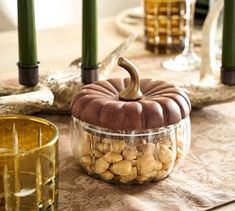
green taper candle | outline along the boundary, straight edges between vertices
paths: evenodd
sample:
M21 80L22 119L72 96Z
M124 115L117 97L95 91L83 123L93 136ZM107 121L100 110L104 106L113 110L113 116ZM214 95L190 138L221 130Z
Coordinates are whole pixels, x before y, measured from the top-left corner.
M235 0L224 0L224 15L223 32L222 53L222 59L221 78L221 82L228 85L235 85Z
M34 0L18 0L18 34L19 56L19 60L18 64L19 68L19 80L22 85L31 86L36 85L38 81L38 66L37 53L36 34L35 23L34 4Z
M82 11L82 82L86 84L94 82L98 78L97 73L98 66L97 57L97 17L96 4L96 0L83 0Z

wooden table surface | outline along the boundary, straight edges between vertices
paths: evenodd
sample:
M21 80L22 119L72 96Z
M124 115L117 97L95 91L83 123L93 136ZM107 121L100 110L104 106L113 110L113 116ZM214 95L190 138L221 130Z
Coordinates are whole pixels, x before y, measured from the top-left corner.
M37 35L38 45L38 60L41 62L40 67L41 72L66 68L73 59L80 57L81 53L81 24L76 24L78 25L66 26L60 28L56 28L39 31ZM9 31L0 33L0 57L1 61L0 66L0 75L2 80L5 77L17 77L17 69L16 64L18 59L17 31ZM118 34L115 29L114 18L110 18L99 21L99 56L100 60L106 56L112 50L122 41L126 38ZM139 42L135 42L128 50L125 55L127 56L133 55L141 53L145 53L143 50L143 43ZM214 209L217 210L229 211L235 210L235 203L224 206L222 208Z

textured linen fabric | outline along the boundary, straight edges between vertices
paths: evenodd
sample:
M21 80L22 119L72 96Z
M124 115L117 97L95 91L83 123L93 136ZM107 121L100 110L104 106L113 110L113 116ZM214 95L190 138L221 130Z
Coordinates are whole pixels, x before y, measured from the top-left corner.
M77 164L72 157L69 133L70 121L70 116L62 115L43 116L56 124L60 128L59 155L60 164L59 173L59 210L85 211L122 210L134 210L138 211L147 210L161 210L165 211L172 210L176 211L179 210L203 210L235 200L235 102L208 107L197 111L193 111L191 115L192 125L192 134L191 149L185 160L176 171L163 181L136 186L121 186L108 184L92 177L86 175Z

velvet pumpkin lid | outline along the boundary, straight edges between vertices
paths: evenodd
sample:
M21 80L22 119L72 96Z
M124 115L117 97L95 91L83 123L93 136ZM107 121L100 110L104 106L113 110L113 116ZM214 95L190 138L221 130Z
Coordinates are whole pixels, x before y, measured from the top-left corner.
M123 58L119 58L118 64L129 72L131 78L123 79L119 78L97 81L92 84L84 86L74 98L71 104L71 109L72 115L82 121L98 126L114 130L122 130L126 131L151 129L163 127L176 123L190 115L191 106L189 98L181 88L163 81L148 79L139 79L136 68L131 62Z

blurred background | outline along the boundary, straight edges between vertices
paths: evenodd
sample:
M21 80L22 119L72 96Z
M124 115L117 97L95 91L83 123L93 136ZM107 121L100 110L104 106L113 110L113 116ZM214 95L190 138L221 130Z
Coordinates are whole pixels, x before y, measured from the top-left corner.
M35 0L35 6L36 16L37 24L36 22L37 29L42 29L60 26L63 25L72 24L81 21L81 6L82 0ZM0 0L0 31L12 30L16 28L17 18L17 0ZM118 1L102 0L97 1L98 5L98 11L99 17L105 17L117 15L121 11L127 8L133 7L137 6L141 4L141 0L120 0Z
M81 22L81 6L82 0L35 0L36 15L37 25L37 29L53 28L54 27L76 23ZM105 0L98 0L98 13L99 17L107 17L116 15L125 9L133 7L140 6L142 1L140 0L121 0L117 1ZM0 31L4 31L9 30L16 29L17 17L17 0L0 0ZM208 9L208 5L210 1L216 1L214 0L196 0L196 7L195 20L196 24L201 25L207 13Z

